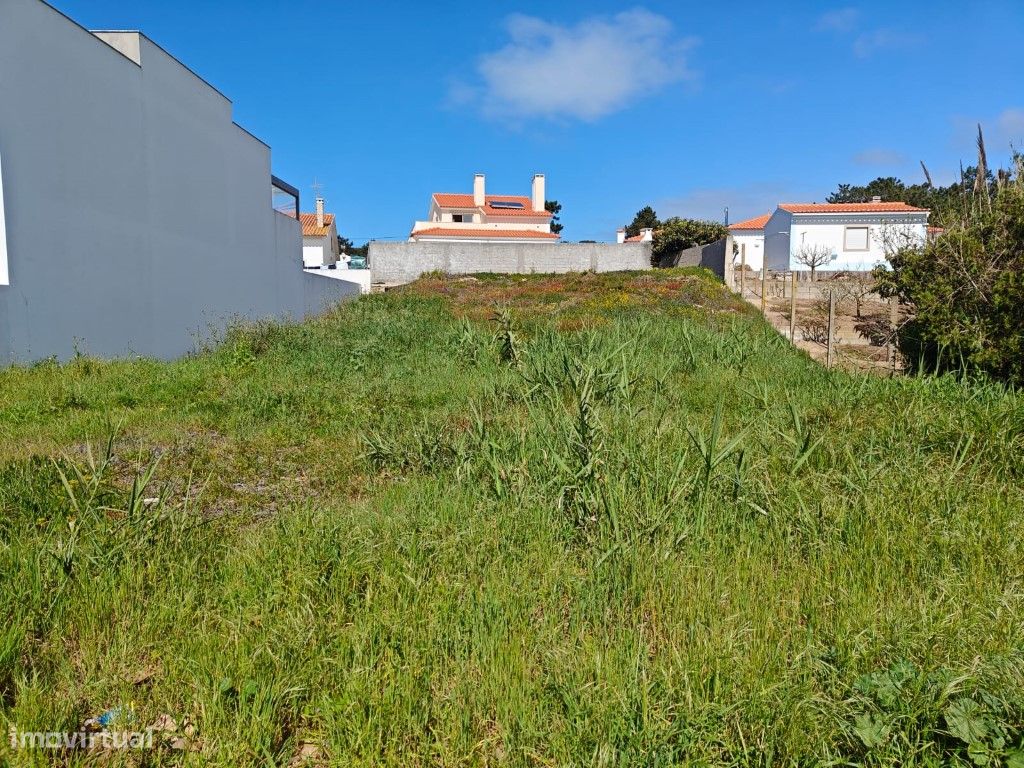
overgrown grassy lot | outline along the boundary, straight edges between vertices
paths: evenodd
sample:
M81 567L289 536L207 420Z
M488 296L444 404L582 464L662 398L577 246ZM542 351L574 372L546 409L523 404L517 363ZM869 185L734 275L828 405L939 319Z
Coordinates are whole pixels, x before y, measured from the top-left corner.
M425 279L407 289L350 303L315 322L234 330L215 349L177 363L76 361L0 371L0 758L13 764L196 765L487 766L613 766L701 764L1020 765L1024 690L1024 409L1019 394L982 382L868 376L822 370L701 271L668 270L650 274ZM75 731L88 718L119 706L118 727L138 730L169 714L177 729L157 732L153 750L108 753L29 751L11 747L6 731Z

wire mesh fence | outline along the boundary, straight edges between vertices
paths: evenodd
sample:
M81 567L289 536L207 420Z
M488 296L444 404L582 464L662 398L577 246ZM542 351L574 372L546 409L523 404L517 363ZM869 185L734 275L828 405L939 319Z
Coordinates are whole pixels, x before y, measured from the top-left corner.
M765 274L747 269L746 274L737 269L733 275L733 289L762 310L766 318L782 334L823 362L852 368L895 371L901 366L894 345L895 331L901 320L894 303L875 294L875 283L869 273L831 273L818 276L812 281L808 273L769 271Z

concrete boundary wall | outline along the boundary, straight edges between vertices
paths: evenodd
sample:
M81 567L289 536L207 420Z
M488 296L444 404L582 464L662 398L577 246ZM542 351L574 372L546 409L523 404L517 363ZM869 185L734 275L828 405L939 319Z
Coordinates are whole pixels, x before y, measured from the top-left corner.
M490 243L414 242L371 242L369 253L369 265L374 283L404 283L413 281L425 273L436 271L452 274L467 274L488 272L511 274L626 271L651 269L651 243L608 244Z
M712 243L687 249L668 259L663 259L658 265L662 267L702 266L711 270L720 278L724 280L731 274L732 260L726 258L726 254L732 252L732 237L721 239Z

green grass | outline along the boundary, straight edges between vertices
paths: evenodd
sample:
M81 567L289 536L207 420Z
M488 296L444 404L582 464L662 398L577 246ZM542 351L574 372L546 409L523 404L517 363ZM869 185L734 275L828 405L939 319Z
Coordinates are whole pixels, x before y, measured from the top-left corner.
M0 759L16 764L287 765L305 744L315 766L612 766L702 764L1014 765L1024 723L1024 404L1013 390L949 378L881 378L821 369L698 270L653 273L461 280L432 276L403 291L361 299L307 324L234 329L214 350L174 363L76 361L0 370L0 726L29 730L76 730L85 719L118 705L131 709L138 728L170 713L191 749L173 750L166 735L149 752L59 755L0 747Z

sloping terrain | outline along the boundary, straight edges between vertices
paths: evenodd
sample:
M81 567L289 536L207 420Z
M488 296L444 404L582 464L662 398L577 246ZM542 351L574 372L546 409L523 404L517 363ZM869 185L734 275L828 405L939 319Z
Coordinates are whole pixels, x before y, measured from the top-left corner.
M453 278L430 276L401 291L361 299L311 323L236 328L217 347L176 363L75 361L0 371L0 711L7 729L72 731L104 711L130 730L159 725L153 750L34 754L0 742L4 761L141 765L599 765L898 763L999 765L1018 760L1024 709L1024 408L1017 394L983 382L862 376L818 367L702 271L666 270L642 274Z

